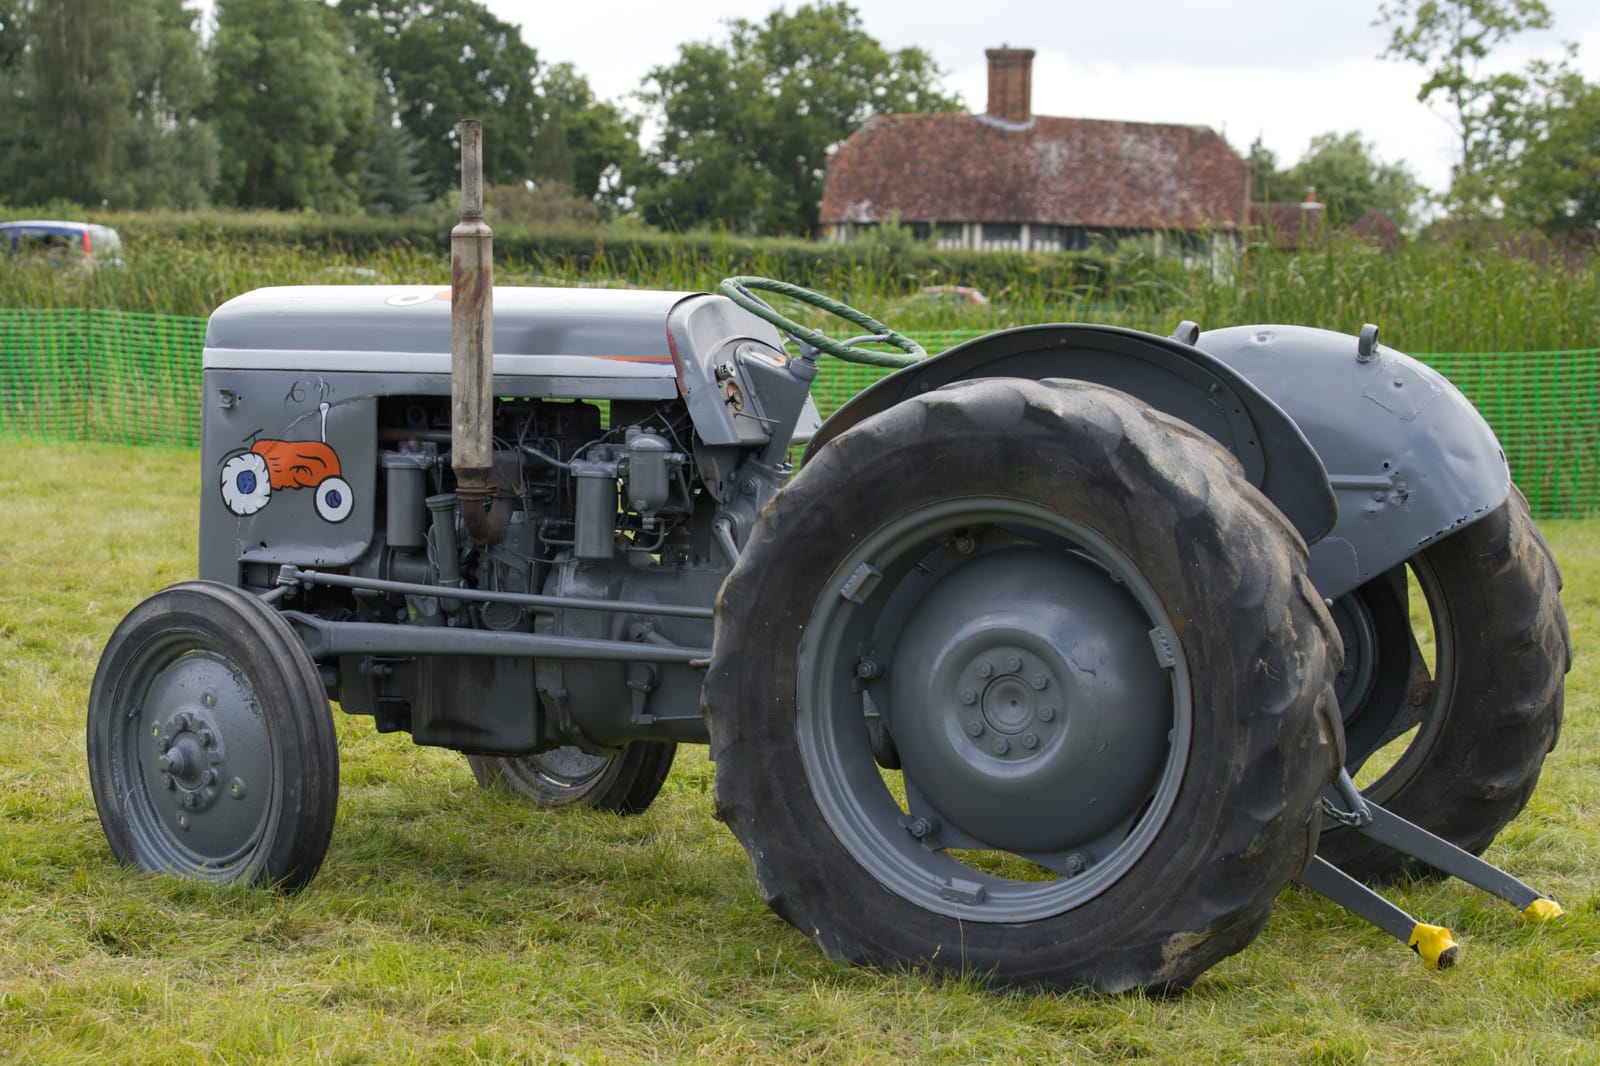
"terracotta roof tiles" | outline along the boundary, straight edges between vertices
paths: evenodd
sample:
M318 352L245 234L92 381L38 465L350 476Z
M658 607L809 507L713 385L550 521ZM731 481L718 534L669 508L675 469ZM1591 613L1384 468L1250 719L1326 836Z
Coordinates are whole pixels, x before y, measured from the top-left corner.
M820 214L823 224L883 222L896 212L901 222L956 222L1027 223L1119 229L1202 228L1235 229L1243 225L1249 188L1249 167L1218 134L1204 127L1038 116L1020 125L970 113L875 116L840 146L830 162Z

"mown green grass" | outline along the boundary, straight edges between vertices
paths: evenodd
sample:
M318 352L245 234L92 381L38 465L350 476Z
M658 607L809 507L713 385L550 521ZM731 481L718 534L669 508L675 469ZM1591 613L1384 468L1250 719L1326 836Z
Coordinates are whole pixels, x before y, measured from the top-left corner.
M1299 888L1286 889L1262 939L1174 998L988 992L974 982L836 967L764 906L741 849L711 815L712 768L698 751L684 751L659 801L640 818L542 813L478 790L460 757L373 732L365 719L339 719L343 788L338 826L324 870L302 895L200 886L125 870L114 864L97 822L84 767L82 715L100 647L122 614L145 594L194 573L197 457L193 452L0 442L0 1052L0 1063L934 1062L1594 1063L1600 1034L1600 742L1594 707L1600 694L1600 522L1550 524L1546 531L1562 564L1577 658L1569 680L1566 727L1531 805L1488 855L1562 900L1570 917L1541 927L1458 883L1402 885L1390 895L1424 919L1452 927L1465 950L1456 970L1428 974L1409 951Z

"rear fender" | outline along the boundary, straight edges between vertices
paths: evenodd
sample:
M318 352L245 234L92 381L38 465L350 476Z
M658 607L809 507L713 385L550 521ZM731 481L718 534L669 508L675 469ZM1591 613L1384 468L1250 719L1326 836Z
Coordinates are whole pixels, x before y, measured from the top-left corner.
M1319 454L1338 502L1338 521L1331 532L1311 548L1310 576L1323 597L1333 599L1401 563L1425 547L1502 505L1512 484L1503 449L1490 427L1467 399L1442 375L1399 351L1337 332L1297 326L1253 325L1208 331L1198 336L1197 345L1240 373L1291 417Z
M1238 458L1248 479L1265 493L1308 542L1316 541L1334 527L1337 508L1320 458L1295 423L1270 399L1229 366L1198 348L1143 332L1098 325L1056 324L1023 327L984 336L886 377L853 398L824 423L805 452L807 459L842 431L903 400L957 381L986 377L1076 379L1118 389L1184 421L1219 441Z

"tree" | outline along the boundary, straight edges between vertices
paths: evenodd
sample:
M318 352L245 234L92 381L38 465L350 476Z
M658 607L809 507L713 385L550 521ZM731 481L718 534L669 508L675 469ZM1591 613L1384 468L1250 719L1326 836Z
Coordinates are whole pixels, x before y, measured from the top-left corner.
M460 151L456 125L462 118L475 117L483 121L485 178L502 184L534 179L533 147L538 130L539 102L533 85L539 68L536 53L523 41L519 27L496 18L477 0L340 0L338 10L395 100L401 126L417 141L420 169L430 195L437 196L457 186Z
M121 207L197 206L208 198L216 149L202 117L208 88L199 57L198 15L177 0L8 0L0 9L0 88L8 105L0 111L0 144L4 150L0 178L14 202L42 201L54 198Z
M1529 70L1529 90L1512 106L1507 106L1494 116L1492 128L1502 156L1490 174L1489 185L1507 218L1555 237L1593 243L1600 239L1600 154L1600 85L1589 83L1565 62L1535 64Z
M216 80L216 122L222 157L219 189L238 206L290 209L348 210L359 203L360 159L372 118L371 77L342 38L333 12L318 0L218 0L211 58Z
M535 144L535 173L540 180L559 182L571 188L576 194L596 202L606 214L617 214L641 179L646 164L639 143L640 119L624 113L614 104L596 99L588 81L568 62L548 67L539 82L542 110L540 131Z
M1480 67L1494 46L1525 30L1550 27L1551 15L1543 0L1390 0L1380 6L1379 24L1390 28L1390 41L1382 56L1401 59L1420 65L1428 75L1418 92L1419 102L1441 97L1458 139L1460 154L1454 170L1449 198L1457 214L1478 217L1490 211L1492 198L1486 173L1496 161L1491 126L1497 113L1526 88L1526 80L1517 74L1482 74Z
M1381 211L1400 229L1407 229L1415 219L1416 209L1423 196L1423 188L1413 173L1403 165L1382 163L1375 160L1373 147L1356 131L1343 134L1329 132L1314 137L1301 160L1284 172L1277 186L1282 192L1303 195L1307 189L1315 188L1318 200L1326 205L1330 222L1335 225L1352 223L1371 210Z
M914 47L890 53L863 30L857 11L842 2L774 11L761 25L740 18L730 21L728 42L682 45L677 62L651 70L641 97L655 110L664 132L655 154L660 175L639 189L638 200L648 221L680 227L714 222L742 232L810 234L816 230L828 151L875 114L953 110L960 102L939 89L940 72L927 53Z

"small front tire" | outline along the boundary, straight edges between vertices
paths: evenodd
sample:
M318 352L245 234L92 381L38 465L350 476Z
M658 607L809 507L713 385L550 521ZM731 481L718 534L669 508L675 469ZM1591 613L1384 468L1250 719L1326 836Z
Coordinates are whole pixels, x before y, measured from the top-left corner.
M87 707L88 772L102 826L115 856L126 865L213 882L269 883L293 890L307 884L321 865L331 836L338 793L338 752L327 696L309 652L277 611L240 589L212 582L187 582L160 591L134 608L114 631L100 659Z

